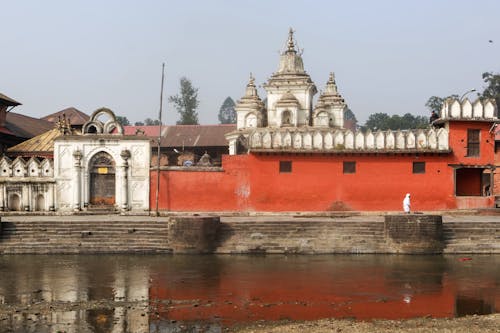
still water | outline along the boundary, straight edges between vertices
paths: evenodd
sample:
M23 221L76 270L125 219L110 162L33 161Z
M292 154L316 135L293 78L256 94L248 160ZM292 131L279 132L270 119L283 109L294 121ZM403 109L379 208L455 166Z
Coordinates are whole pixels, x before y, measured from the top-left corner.
M261 320L279 320L283 319L308 320L331 317L360 319L383 318L391 319L428 316L437 317L449 317L500 312L500 255L448 256L347 255L298 256L134 255L54 255L50 256L0 255L0 332L223 332L225 328L238 324Z

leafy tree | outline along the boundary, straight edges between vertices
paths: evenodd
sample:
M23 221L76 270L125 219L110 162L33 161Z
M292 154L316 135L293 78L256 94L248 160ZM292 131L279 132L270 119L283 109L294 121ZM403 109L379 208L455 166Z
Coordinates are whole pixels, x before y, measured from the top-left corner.
M218 118L221 124L235 124L237 119L236 117L235 104L235 103L231 97L227 97L220 108Z
M122 126L126 126L130 125L130 121L126 118L128 117L122 116L116 116L116 121L122 125Z
M365 122L365 127L370 129L374 131L377 130L391 130L420 128L424 128L428 126L428 119L423 116L413 116L412 114L408 113L402 116L396 115L389 116L388 114L384 113L377 113L370 115L366 123Z
M482 77L487 86L483 92L483 93L479 95L484 98L492 98L496 100L497 106L500 106L500 73L486 72L482 74Z
M146 118L144 121L144 125L149 126L156 126L160 125L160 121L157 119L154 120L150 118Z
M450 96L442 98L443 97L434 96L430 97L425 104L425 105L431 112L433 111L439 114L440 111L445 100L449 98L459 99L459 95L455 94L450 95Z
M355 115L351 109L347 107L344 112L344 119L347 120L352 120L356 123L357 123L357 119L356 119Z
M144 126L144 122L140 121L136 122L133 124L136 126Z
M199 104L198 96L198 88L194 88L190 80L183 76L180 80L180 94L174 95L169 97L169 102L173 103L176 109L180 116L180 120L176 124L187 125L194 125L198 124L198 114L196 110Z

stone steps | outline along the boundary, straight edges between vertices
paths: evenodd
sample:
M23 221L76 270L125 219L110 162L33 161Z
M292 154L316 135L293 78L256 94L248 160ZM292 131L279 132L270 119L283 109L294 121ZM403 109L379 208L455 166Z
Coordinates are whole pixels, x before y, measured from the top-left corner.
M451 222L443 224L443 233L445 246L444 253L500 253L500 222L490 221L492 222Z
M319 253L376 253L383 252L382 248L385 242L384 231L384 224L379 222L316 221L270 221L246 222L224 222L219 229L219 236L222 245L217 249L218 253Z
M142 221L139 216L137 220L131 221L115 220L109 217L100 221L93 220L89 221L29 221L1 222L2 230L0 234L0 253L8 254L35 253L124 253L168 253L172 252L168 245L168 225L165 221L161 222L151 221Z

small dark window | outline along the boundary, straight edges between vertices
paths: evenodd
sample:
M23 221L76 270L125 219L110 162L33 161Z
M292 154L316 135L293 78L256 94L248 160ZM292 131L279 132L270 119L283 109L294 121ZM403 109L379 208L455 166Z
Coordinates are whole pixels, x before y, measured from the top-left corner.
M356 162L350 161L344 161L343 164L343 173L346 174L352 174L356 173Z
M425 162L413 162L413 173L416 174L424 174L425 172Z
M480 130L474 129L468 129L467 134L467 156L480 156Z
M292 161L280 161L279 164L279 172L282 173L291 173L292 171Z

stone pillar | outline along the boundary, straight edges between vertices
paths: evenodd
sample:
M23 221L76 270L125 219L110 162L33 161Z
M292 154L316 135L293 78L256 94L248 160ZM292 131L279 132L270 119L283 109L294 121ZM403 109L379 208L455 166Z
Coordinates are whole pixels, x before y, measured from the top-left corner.
M4 194L4 190L5 186L2 182L2 184L0 184L0 211L4 211L5 209Z
M121 210L124 211L128 210L129 205L128 204L128 159L130 158L131 154L129 150L122 150L121 154L120 155L123 161L121 168L121 175L122 173L121 180Z
M24 183L20 186L22 186L21 193L21 205L20 210L29 211L30 209L29 201L29 197L28 192L29 194L28 184Z
M55 188L54 184L50 183L48 185L47 194L49 211L55 211L54 192Z
M442 220L442 216L438 215L412 214L406 214L402 215L386 215L384 223L386 245L389 253L418 254L439 254L443 252L444 244L444 240Z
M82 155L81 151L77 150L73 153L74 160L75 174L75 176L73 182L73 208L76 212L77 211L81 210L81 163Z
M174 253L211 253L217 248L216 241L217 231L220 225L220 217L199 217L201 216L192 217L174 216L176 217L171 217L168 223L169 228L168 233L169 247L171 247Z
M83 176L83 194L84 208L87 208L90 200L89 193L89 186L90 188L89 181L89 172L85 172L85 173Z

